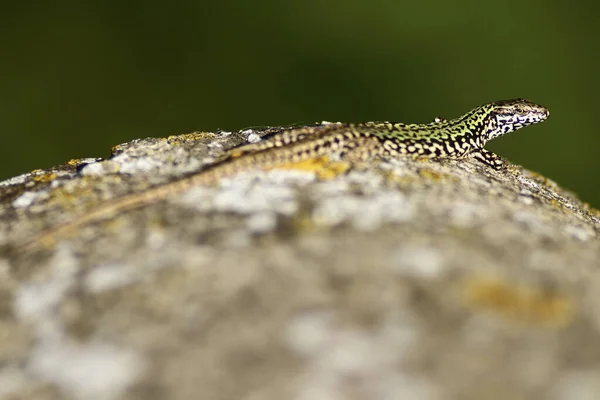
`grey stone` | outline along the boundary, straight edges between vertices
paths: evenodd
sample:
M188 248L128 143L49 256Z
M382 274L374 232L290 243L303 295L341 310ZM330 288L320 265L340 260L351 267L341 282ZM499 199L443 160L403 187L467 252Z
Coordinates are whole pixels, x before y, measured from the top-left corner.
M159 184L203 167L227 149L245 142L243 133L198 133L161 139L144 139L114 147L112 158L76 160L49 170L39 170L1 183L0 324L0 398L19 399L466 399L599 398L600 389L600 213L544 177L515 166L498 173L472 160L444 161L383 160L323 179L307 170L250 171L224 180L216 187L197 187L181 195L80 228L49 246L21 255L14 246L44 229L83 214L101 202ZM252 135L262 135L270 130L254 130Z

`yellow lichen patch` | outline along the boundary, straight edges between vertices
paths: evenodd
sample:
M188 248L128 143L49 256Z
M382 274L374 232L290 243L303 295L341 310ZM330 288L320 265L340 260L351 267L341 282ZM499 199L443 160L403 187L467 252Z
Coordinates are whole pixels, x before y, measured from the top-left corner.
M438 182L455 179L452 175L444 173L441 173L432 169L423 168L418 170L418 172L421 177L431 181Z
M557 183L550 179L546 177L544 177L542 181L542 182L545 187L554 191L559 190Z
M99 197L98 185L102 178L91 176L84 177L78 181L76 186L70 185L58 187L50 191L50 196L48 200L48 204L55 204L67 209L74 207L78 208L101 201ZM120 178L112 176L113 182L121 182ZM107 178L103 178L106 184L112 183L111 180Z
M385 173L385 179L388 181L396 183L402 186L406 186L411 185L419 181L416 175L408 175L410 174L403 175L399 175L395 172L394 171L390 171Z
M560 201L556 199L553 198L549 200L549 204L554 208L558 210L565 210L565 205Z
M306 233L318 231L320 227L316 224L313 218L309 215L301 215L292 219L292 226L295 232L301 232Z
M542 186L548 189L555 191L559 189L557 183L550 179L544 176L537 172L531 171L529 171L529 174L530 178L531 178L537 182Z
M463 300L468 307L475 310L481 310L523 323L529 323L554 327L561 327L570 322L573 316L573 304L570 299L554 290L548 289L518 286L499 279L472 278L463 283Z
M79 159L73 159L69 160L66 164L72 167L77 167L84 164L89 164L92 162L102 161L102 159L100 158L92 158L94 159L88 158L81 158ZM112 148L114 153L114 150L119 146L116 146Z
M50 192L50 196L48 200L48 204L56 204L62 207L69 205L80 204L77 202L82 200L92 196L93 192L90 190L83 190L75 192L71 190L66 190L63 188L56 188Z
M600 209L597 209L593 207L593 206L586 202L581 203L581 207L582 209L588 211L592 216L599 217L600 219Z
M53 181L56 177L56 173L51 172L53 173L44 173L37 175L32 176L32 180L35 182L42 183Z
M323 156L295 163L288 163L267 169L267 170L276 169L293 169L312 172L316 173L319 179L326 180L330 180L346 172L350 168L350 164L346 162L331 162L327 156Z

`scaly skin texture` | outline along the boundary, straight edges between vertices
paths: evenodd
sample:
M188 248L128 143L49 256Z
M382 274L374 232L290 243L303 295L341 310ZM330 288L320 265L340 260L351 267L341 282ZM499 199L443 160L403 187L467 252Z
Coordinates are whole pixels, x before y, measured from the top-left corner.
M544 107L523 99L515 99L490 103L476 108L458 118L451 120L436 118L434 122L425 124L409 124L389 122L371 122L356 124L343 123L291 129L269 135L262 142L242 146L229 151L223 158L206 168L168 183L151 188L140 193L135 193L111 200L68 222L48 229L20 246L21 250L50 245L66 233L85 225L105 219L124 211L154 203L196 186L214 184L220 179L249 169L268 169L300 162L319 157L339 154L341 158L350 162L367 161L375 157L388 157L407 156L417 158L448 158L459 159L471 156L496 169L503 168L503 162L498 156L484 149L484 145L490 140L529 125L547 120L550 112Z

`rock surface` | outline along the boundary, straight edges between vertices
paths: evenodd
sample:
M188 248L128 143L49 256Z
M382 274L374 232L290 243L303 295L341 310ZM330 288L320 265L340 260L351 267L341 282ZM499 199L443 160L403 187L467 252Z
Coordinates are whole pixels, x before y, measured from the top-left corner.
M170 180L201 167L228 148L267 132L201 133L136 141L115 147L109 160L75 160L47 171L35 171L1 183L0 240L4 245L0 260L0 399L275 399L322 400L353 399L600 399L600 214L543 177L514 166L503 172L493 171L472 160L429 162L386 160L341 174L329 165L243 173L223 181L216 187L198 187L164 201L87 226L57 240L55 245L23 254L13 247L44 229L84 213L100 202Z

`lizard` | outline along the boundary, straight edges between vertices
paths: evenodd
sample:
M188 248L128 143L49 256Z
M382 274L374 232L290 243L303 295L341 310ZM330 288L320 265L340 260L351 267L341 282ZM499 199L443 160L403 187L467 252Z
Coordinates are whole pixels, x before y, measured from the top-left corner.
M416 158L436 159L441 158L462 159L470 156L495 169L501 169L506 165L500 157L484 148L486 142L529 125L545 121L549 116L549 111L544 107L524 99L513 99L488 103L473 109L460 117L449 120L437 117L433 122L420 124L408 124L396 122L338 123L292 128L269 134L262 141L233 148L215 162L206 167L166 183L151 187L142 192L128 194L102 203L81 215L43 231L18 247L23 251L38 246L49 246L63 234L89 224L96 223L122 212L152 204L197 186L216 184L220 179L251 169L270 169L336 154L343 160L354 161L367 161L377 157L397 157L406 156Z

